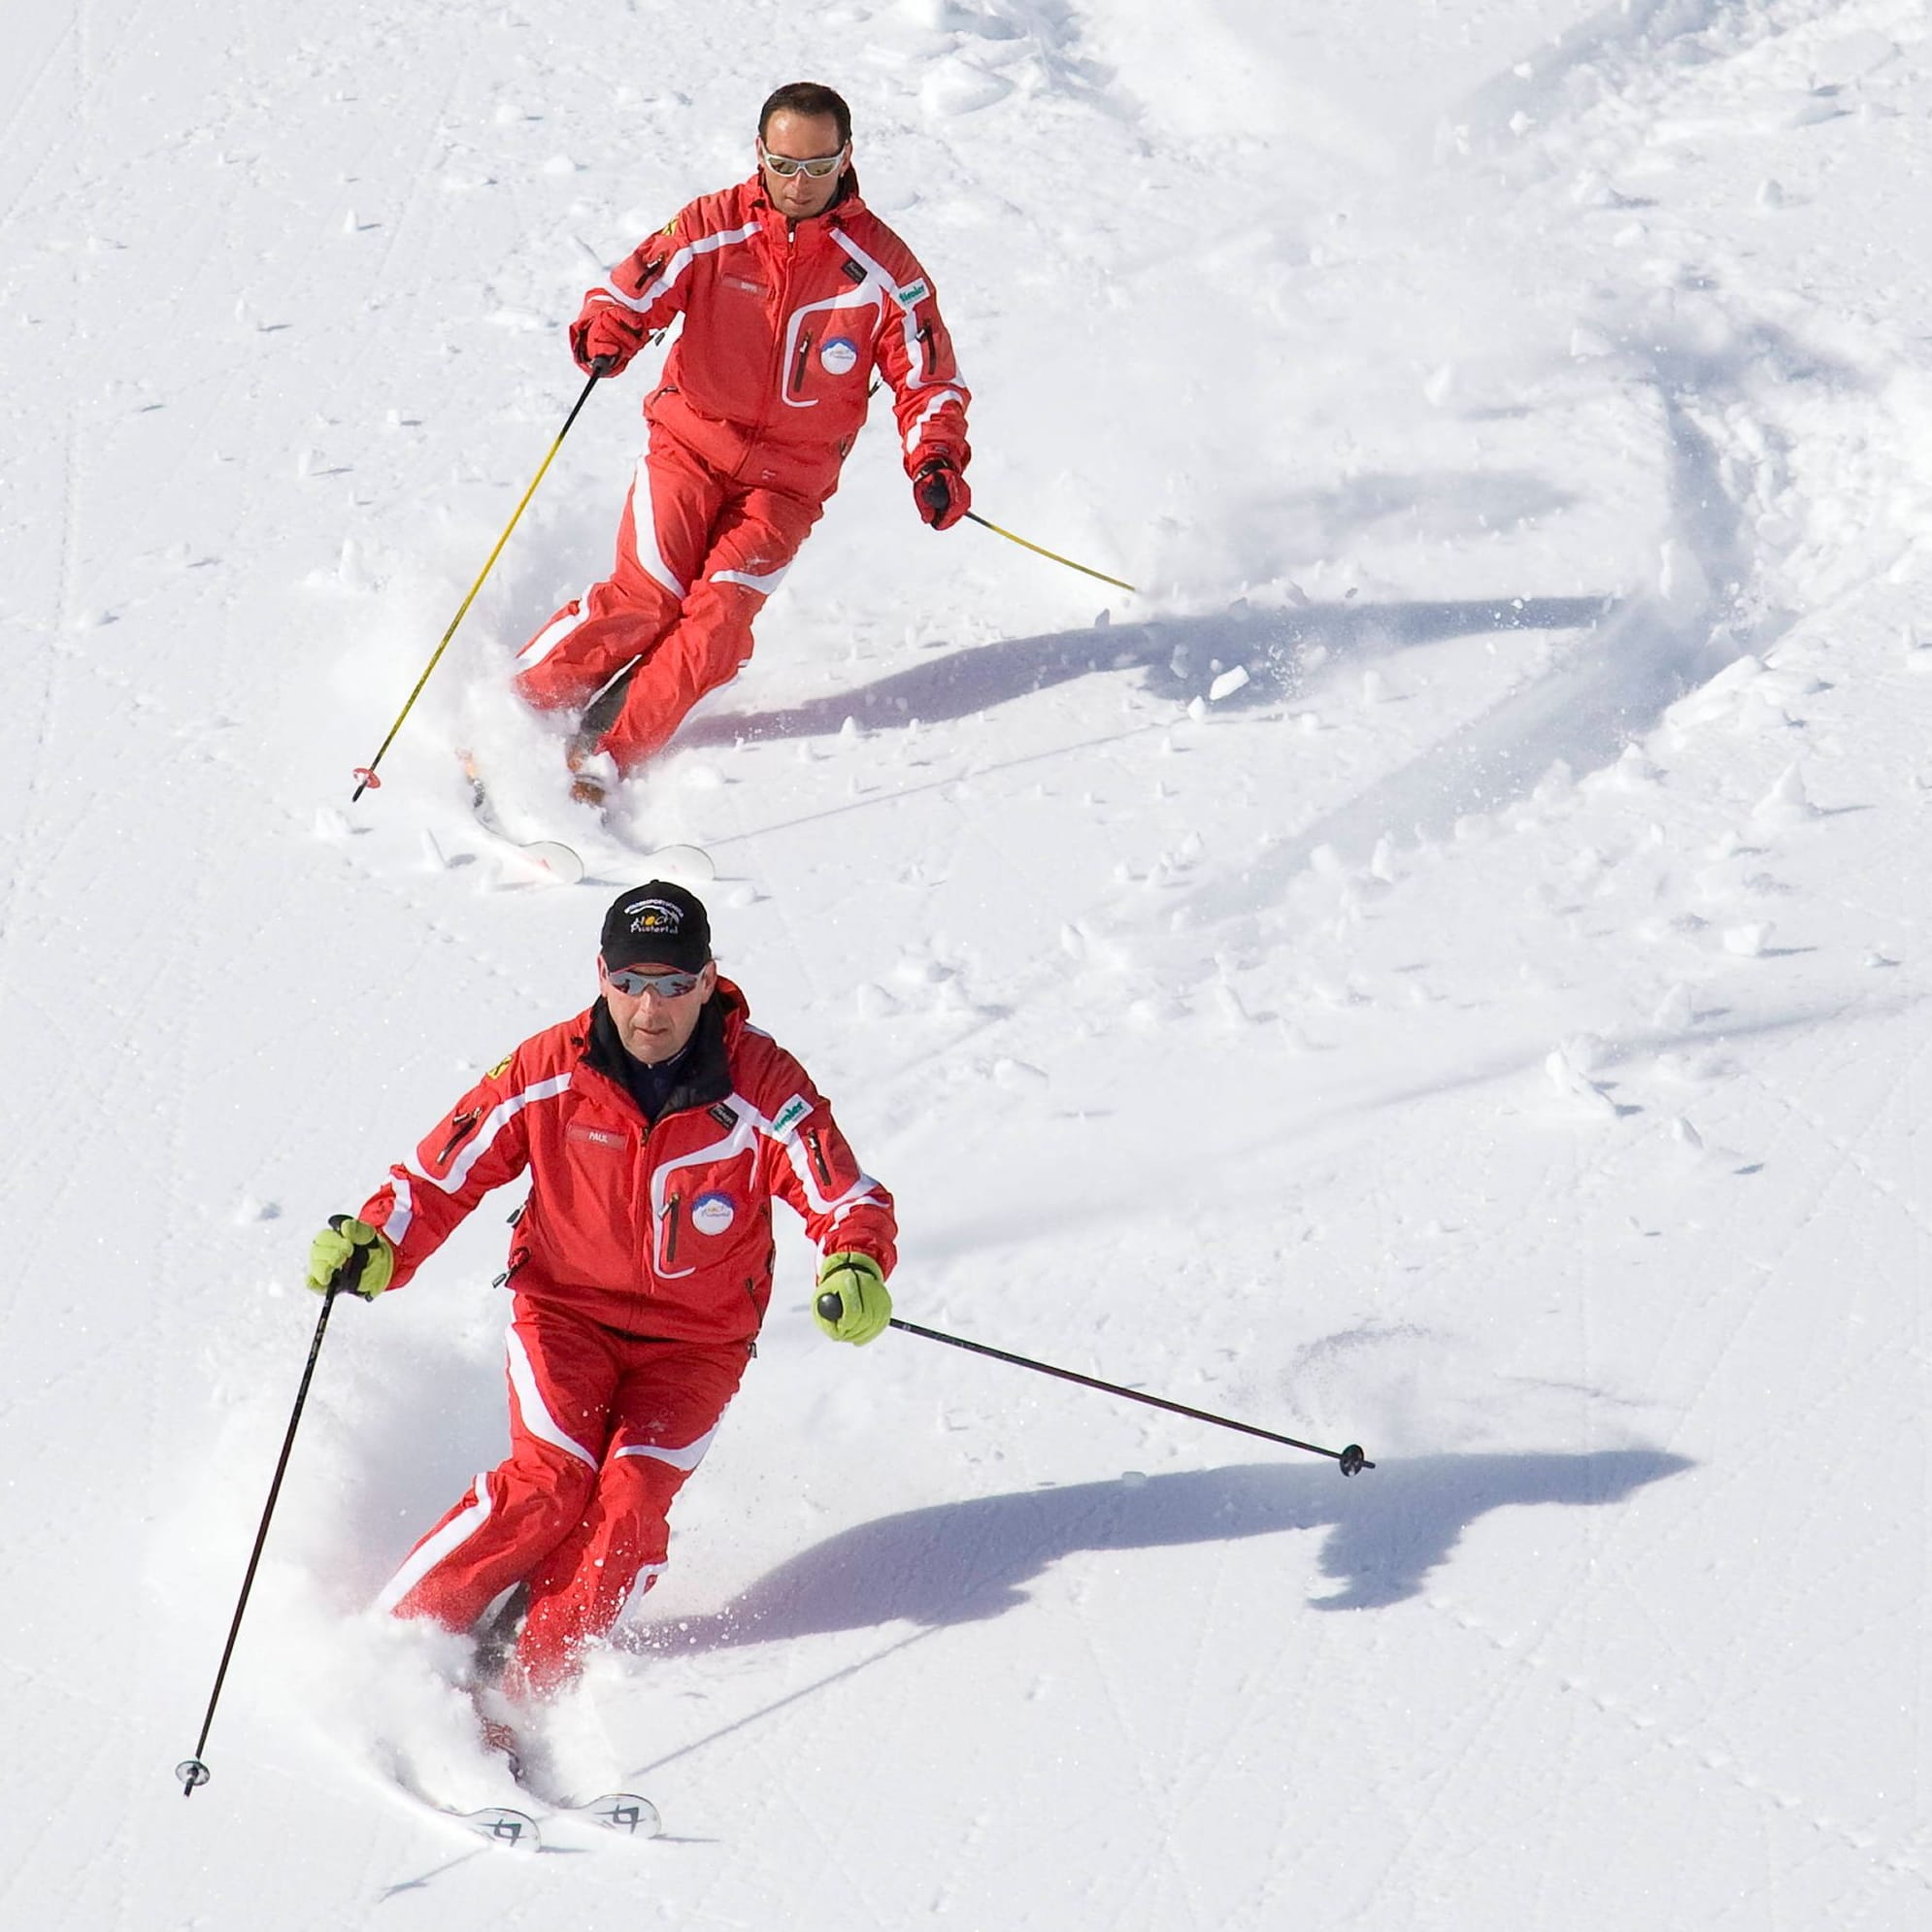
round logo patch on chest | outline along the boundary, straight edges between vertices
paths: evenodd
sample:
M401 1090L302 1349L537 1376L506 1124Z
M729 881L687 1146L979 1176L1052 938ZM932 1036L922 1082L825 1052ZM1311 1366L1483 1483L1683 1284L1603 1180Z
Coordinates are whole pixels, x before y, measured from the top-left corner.
M841 376L849 373L859 360L857 347L848 338L832 337L822 345L819 352L821 364L830 375Z
M736 1213L735 1205L729 1196L714 1190L696 1198L691 1208L691 1223L698 1232L708 1235L721 1234L733 1224Z

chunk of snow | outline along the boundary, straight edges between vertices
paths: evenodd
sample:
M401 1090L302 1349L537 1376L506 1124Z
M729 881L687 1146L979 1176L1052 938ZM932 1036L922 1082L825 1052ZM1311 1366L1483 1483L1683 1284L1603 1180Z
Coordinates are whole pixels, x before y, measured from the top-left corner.
M1772 788L1753 807L1751 816L1755 823L1776 826L1789 826L1801 823L1819 816L1809 800L1800 765L1794 762L1787 766Z

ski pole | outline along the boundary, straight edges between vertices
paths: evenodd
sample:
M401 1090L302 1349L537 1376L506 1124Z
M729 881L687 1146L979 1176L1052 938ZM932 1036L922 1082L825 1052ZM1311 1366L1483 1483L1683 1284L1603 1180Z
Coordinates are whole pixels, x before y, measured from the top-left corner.
M498 558L595 385L607 372L610 357L598 357L593 363L591 375L480 573L457 611L374 757L352 774L357 783L350 801L358 802L365 789L382 785L377 770Z
M1338 1451L1253 1425L926 1327L895 1316L890 1318L890 1327L1182 1416L1337 1460L1345 1477L1378 1466L1367 1458L1360 1445L1350 1444ZM838 1292L829 1290L819 1296L816 1307L824 1319L837 1321L844 1308Z
M186 1797L212 1776L202 1757L258 1565L336 1294L352 1286L366 1257L357 1250L350 1263L326 1291L302 1379L247 1569L193 1756L175 1767Z
M977 513L968 510L964 513L967 518L1031 551L1134 594L1139 594L1136 586L1049 550L993 523Z

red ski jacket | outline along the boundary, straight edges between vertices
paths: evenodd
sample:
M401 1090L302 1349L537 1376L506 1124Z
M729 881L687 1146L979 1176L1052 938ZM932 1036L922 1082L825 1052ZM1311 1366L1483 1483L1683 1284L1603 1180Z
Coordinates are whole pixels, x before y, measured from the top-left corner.
M932 456L945 455L963 471L970 457L965 414L969 398L929 280L905 243L865 207L849 170L844 193L823 215L794 223L770 204L759 177L693 201L585 295L577 331L601 308L618 305L635 316L639 341L683 316L683 327L644 413L727 477L818 500L829 496L865 416L875 369L890 383L907 475Z
M748 1020L744 994L723 979L701 1015L688 1063L652 1125L624 1085L621 1046L602 1003L525 1041L476 1083L360 1211L360 1218L383 1230L397 1250L391 1286L401 1286L488 1192L529 1172L529 1195L515 1222L507 1279L520 1296L573 1309L630 1336L716 1343L748 1341L757 1333L770 1300L774 1252L770 1202L780 1196L796 1208L820 1251L861 1250L890 1274L897 1232L890 1194L860 1170L826 1103L797 1061Z

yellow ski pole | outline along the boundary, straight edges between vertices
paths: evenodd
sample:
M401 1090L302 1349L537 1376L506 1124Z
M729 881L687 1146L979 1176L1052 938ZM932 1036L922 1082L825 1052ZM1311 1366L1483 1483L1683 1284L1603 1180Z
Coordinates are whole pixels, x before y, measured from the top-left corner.
M1135 594L1139 594L1134 585L1051 551L993 523L977 513L968 510L964 515L970 519L1025 549L1068 567Z
M591 375L471 588L461 604L374 757L351 774L357 781L350 802L358 802L365 789L382 786L377 770L482 587L596 383L607 374L609 358L600 357L593 362Z

